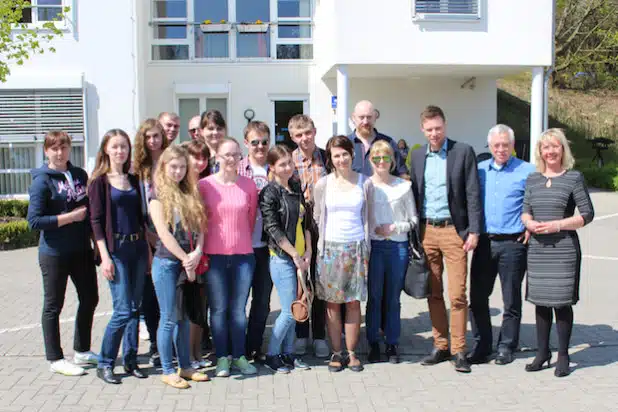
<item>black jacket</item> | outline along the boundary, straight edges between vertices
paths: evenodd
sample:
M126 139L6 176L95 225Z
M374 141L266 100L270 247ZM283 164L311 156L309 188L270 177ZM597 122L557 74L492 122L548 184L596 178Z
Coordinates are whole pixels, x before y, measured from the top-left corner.
M292 177L289 182L291 193L274 181L269 183L260 193L259 197L261 214L263 219L263 229L268 241L268 247L279 256L286 256L287 254L280 248L279 243L285 236L293 246L296 241L296 228L299 217L300 204L305 208L305 213L302 225L303 229L303 233L311 228L313 224L312 215L308 213L308 209L301 191L300 181Z
M475 153L471 146L448 139L447 148L447 195L450 214L459 236L465 241L469 233L481 234L483 221L483 214L480 197L480 187ZM423 219L425 192L424 176L427 145L412 152L411 159L411 174L412 188L419 214Z

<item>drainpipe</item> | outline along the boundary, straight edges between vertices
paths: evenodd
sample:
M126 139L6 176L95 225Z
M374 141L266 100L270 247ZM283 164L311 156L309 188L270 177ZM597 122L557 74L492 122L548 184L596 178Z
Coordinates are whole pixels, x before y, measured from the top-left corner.
M549 91L549 83L551 76L552 72L554 71L553 67L549 67L545 72L543 89L544 98L543 96L543 132L549 128L548 123L549 113L548 109Z

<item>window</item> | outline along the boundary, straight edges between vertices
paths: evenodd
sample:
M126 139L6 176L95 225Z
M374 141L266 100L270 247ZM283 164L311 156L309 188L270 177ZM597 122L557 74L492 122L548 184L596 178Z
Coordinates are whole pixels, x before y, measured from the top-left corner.
M479 18L479 0L415 0L414 10L416 18L424 18L457 17Z
M152 60L230 59L260 58L293 59L313 59L312 22L313 0L150 0L152 4ZM205 21L209 21L209 29L203 29L199 26ZM258 20L266 24L261 27L255 24Z
M22 16L21 23L32 24L45 23L45 22L61 20L63 12L63 0L30 0L31 7L22 10Z
M215 109L220 111L225 119L227 119L227 98L214 96L213 97L197 96L183 96L178 99L178 113L180 117L180 127L179 138L180 142L186 141L190 139L188 131L188 122L193 116L200 115L206 110Z

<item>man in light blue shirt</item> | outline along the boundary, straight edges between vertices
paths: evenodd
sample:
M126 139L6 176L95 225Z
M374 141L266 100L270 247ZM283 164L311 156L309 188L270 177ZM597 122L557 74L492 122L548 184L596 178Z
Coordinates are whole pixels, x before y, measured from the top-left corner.
M450 219L451 217L448 205L447 186L446 172L447 168L447 149L448 139L444 139L443 143L437 152L431 151L431 146L427 146L424 176L425 182L424 212L422 217L440 220Z
M467 356L470 363L487 363L492 352L492 329L489 310L489 298L493 290L496 276L500 276L504 306L502 326L498 340L496 364L503 365L513 362L513 354L518 345L522 305L521 286L526 269L527 251L526 245L528 237L521 219L526 181L529 174L534 173L534 165L512 156L514 145L514 132L509 126L499 124L490 130L488 136L488 144L493 157L478 164L481 196L484 213L484 228L473 256L471 269L470 294L471 324L475 342L472 352Z

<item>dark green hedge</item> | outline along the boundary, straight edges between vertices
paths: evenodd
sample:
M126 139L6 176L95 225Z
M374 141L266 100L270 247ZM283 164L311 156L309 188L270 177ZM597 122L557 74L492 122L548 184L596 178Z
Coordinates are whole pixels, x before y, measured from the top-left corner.
M583 162L582 166L576 166L576 169L580 170L584 175L588 186L602 189L606 189L614 191L618 191L618 164L612 162L605 165L601 168L588 162Z
M26 220L20 220L18 221L13 221L5 223L0 223L0 250L8 250L29 247L38 246L39 231L31 231Z
M26 218L29 202L25 200L0 200L0 217L17 217Z

